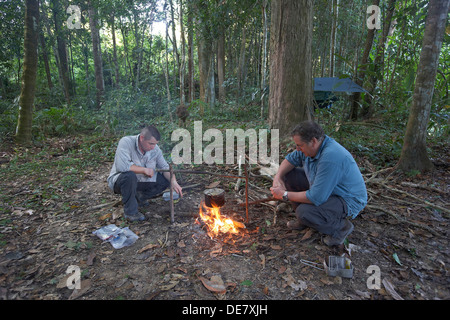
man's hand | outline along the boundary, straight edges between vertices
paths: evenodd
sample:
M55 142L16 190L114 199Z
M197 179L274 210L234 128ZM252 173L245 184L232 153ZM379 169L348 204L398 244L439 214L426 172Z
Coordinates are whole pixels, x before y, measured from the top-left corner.
M284 194L286 190L284 186L279 186L277 187L271 187L270 190L274 198L282 200L283 194Z
M272 187L275 188L281 188L286 189L284 182L280 177L279 179L277 174L274 178Z
M182 191L182 187L177 183L179 182L174 181L173 184L173 191L179 194L181 198L183 196Z
M152 178L155 172L154 169L148 168L144 168L143 173L145 175L151 178L151 176Z

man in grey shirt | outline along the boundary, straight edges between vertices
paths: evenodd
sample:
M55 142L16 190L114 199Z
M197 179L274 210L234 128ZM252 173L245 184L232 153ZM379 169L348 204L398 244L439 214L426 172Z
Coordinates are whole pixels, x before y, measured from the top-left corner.
M142 129L140 134L135 136L128 136L124 137L120 140L116 151L114 163L107 181L110 188L116 193L122 195L122 200L124 207L124 217L131 221L141 221L146 219L138 210L138 206L145 206L148 199L164 191L170 184L170 174L167 172L155 174L155 169L168 169L169 165L164 158L161 150L157 144L160 140L160 132L152 125ZM179 185L174 175L173 180L173 191L182 196L182 189Z

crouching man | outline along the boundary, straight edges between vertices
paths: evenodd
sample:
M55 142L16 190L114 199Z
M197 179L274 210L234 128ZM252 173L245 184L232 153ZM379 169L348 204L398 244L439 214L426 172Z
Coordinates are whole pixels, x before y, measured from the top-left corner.
M349 219L354 219L367 204L367 192L363 177L352 155L342 146L333 139L324 134L323 129L316 123L312 121L304 121L292 131L292 138L296 145L296 151L289 153L282 162L274 179L271 191L275 198L293 202L297 218L295 221L288 222L288 228L301 230L307 227L313 228L322 233L328 235L322 240L329 246L340 245L353 230L354 226Z
M116 151L114 163L107 181L110 188L117 194L121 194L124 208L124 217L130 221L140 221L145 220L145 216L138 211L138 207L144 207L149 204L147 200L163 192L170 184L170 172L156 173L154 169L169 169L169 165L164 158L161 150L157 144L160 140L160 132L152 125L142 129L140 134L135 136L128 136L124 137L120 140ZM177 182L175 176L173 178L173 191L182 196L182 189Z

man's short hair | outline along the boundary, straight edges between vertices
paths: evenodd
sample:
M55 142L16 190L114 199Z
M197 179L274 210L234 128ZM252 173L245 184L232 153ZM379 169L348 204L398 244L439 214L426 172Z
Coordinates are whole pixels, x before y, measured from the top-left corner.
M291 135L294 136L300 136L300 137L304 142L308 143L314 138L315 138L320 141L324 138L324 132L320 125L313 121L304 121L298 125L292 130Z
M145 127L141 130L141 135L143 136L145 140L149 140L153 137L154 138L158 141L160 141L160 137L161 137L159 132L154 125L150 125Z

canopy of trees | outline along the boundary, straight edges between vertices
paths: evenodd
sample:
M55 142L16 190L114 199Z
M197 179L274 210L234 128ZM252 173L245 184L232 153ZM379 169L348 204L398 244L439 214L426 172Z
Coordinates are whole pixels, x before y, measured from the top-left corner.
M16 142L38 141L45 136L69 134L81 130L100 130L104 132L122 132L161 116L173 123L177 106L186 104L191 112L201 116L212 110L228 111L237 115L250 107L258 111L252 115L272 127L287 129L293 122L312 117L321 118L325 112L313 107L311 87L315 77L350 77L369 92L341 96L331 112L339 122L366 120L387 121L404 133L413 99L427 16L434 1L448 12L443 0L303 1L291 8L288 0L245 0L235 1L201 0L85 0L74 3L64 0L12 0L0 2L1 37L0 50L0 111L2 115L0 129L4 137L17 135ZM428 101L430 116L422 130L425 137L441 137L448 134L449 33L444 21L440 30L432 29L443 37L442 48L437 54L434 89ZM38 55L37 66L33 68L33 54ZM32 74L35 68L35 81Z

